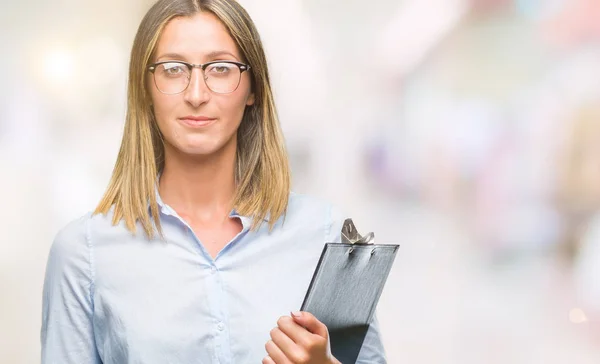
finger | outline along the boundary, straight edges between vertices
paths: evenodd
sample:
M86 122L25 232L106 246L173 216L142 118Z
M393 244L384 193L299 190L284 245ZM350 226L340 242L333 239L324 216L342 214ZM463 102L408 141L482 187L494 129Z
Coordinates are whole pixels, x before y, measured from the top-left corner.
M286 356L288 358L294 358L301 354L300 351L303 349L299 346L287 335L278 327L272 329L270 333L272 340L277 346Z
M295 322L304 327L310 332L314 334L318 335L324 338L328 338L328 331L326 326L315 317L315 316L308 312L292 312L292 316Z
M262 360L262 364L276 364L274 360L269 356L268 355Z
M294 320L294 319L288 316L282 316L277 322L278 328L297 345L304 346L309 343L313 340L313 334Z
M277 364L293 364L285 355L277 345L271 340L270 340L265 344L265 348L267 352L269 357Z

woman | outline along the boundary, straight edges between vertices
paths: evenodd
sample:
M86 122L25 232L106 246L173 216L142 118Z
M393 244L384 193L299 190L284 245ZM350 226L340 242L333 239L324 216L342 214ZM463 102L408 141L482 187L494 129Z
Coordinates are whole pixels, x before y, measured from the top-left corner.
M290 192L290 172L271 89L265 56L257 30L245 10L233 0L161 0L148 11L138 30L131 55L128 90L128 112L122 144L108 189L95 211L69 224L58 233L50 252L45 281L42 334L42 363L269 363L338 363L330 353L327 327L308 312L292 312L300 306L325 241L337 241L343 220L328 204ZM386 361L375 321L361 349L359 363L381 363Z

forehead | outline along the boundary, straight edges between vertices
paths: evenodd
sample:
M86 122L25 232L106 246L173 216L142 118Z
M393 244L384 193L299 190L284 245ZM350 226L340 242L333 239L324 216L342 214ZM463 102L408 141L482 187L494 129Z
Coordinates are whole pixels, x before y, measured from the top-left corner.
M159 39L155 53L157 58L166 53L174 53L179 54L186 58L185 60L191 62L205 62L206 55L210 53L223 51L231 53L240 60L240 55L236 43L230 35L227 29L217 17L211 13L207 12L201 12L189 17L177 17L168 22L163 31Z

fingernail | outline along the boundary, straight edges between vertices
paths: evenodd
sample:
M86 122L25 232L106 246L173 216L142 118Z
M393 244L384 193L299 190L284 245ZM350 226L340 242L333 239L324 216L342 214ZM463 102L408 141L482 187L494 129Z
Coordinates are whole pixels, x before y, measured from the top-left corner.
M302 313L298 311L293 311L295 312L291 312L292 316L297 317L295 318L300 318L302 315Z

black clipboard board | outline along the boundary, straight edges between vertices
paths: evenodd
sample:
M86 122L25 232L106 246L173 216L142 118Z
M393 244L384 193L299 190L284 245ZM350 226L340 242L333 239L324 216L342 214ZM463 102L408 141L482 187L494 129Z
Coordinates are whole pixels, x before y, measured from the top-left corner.
M374 234L370 233L363 237L357 231L351 219L346 219L341 232L342 243L326 243L324 247L303 302L301 310L311 313L328 327L332 353L342 364L351 364L356 362L380 297L396 256L399 245L389 244L374 244Z

